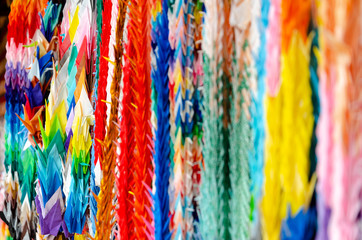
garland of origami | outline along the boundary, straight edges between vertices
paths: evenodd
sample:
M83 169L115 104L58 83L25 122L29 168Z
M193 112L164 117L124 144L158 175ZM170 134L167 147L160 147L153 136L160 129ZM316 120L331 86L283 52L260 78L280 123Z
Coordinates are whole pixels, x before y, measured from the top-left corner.
M97 20L96 18L97 26L96 52L95 71L94 82L93 103L94 108L96 113L97 108L98 92L98 88L100 61L101 56L100 51L100 47L102 43L102 38L101 40L102 32L102 22L103 0L97 0L96 10L97 12ZM89 214L90 222L90 235L93 236L95 235L96 228L97 202L94 196L98 196L100 189L96 182L95 163L95 145L97 141L93 141L91 153L91 179L90 184L91 188L90 201L90 216ZM98 128L97 127L97 121L95 121L94 129ZM94 134L93 137L94 140Z
M279 155L267 155L265 173L267 177L266 182L268 185L265 196L263 200L263 207L264 221L267 215L269 219L264 222L266 231L263 236L273 238L279 235L280 225L282 219L287 218L283 224L282 235L283 238L293 237L294 238L298 236L302 239L307 239L311 238L307 234L313 234L312 231L302 231L303 233L296 234L290 233L292 225L301 228L307 228L311 223L310 212L307 211L311 197L311 189L314 189L315 178L308 180L309 170L309 161L310 141L313 129L313 110L308 68L309 62L308 53L310 46L310 42L307 38L307 28L309 23L310 3L296 3L282 2L282 54L281 77L282 81L279 93L274 97L268 97L269 103L274 105L267 106L267 118L269 122L268 126L270 133L273 133L273 143L267 141L267 147L270 143L270 153L279 153L281 157L276 157ZM277 183L267 182L272 180L269 176L268 171L272 171L280 176ZM274 210L268 209L268 197L274 198L274 202L273 206L277 206ZM273 115L270 114L268 108L273 109ZM269 188L269 184L273 184L274 188ZM275 198L275 195L280 195L280 198ZM299 78L298 84L294 79ZM290 145L296 146L291 150ZM280 116L279 121L275 116ZM275 140L279 136L280 140ZM280 167L276 168L277 163ZM276 191L281 194L275 194ZM271 128L274 124L275 128ZM304 144L297 144L303 142Z
M54 63L52 60L52 52L49 52L41 58L38 62L46 62L52 70L52 76L49 96L45 108L45 130L40 118L39 120L40 129L42 138L40 143L35 141L38 159L37 166L38 184L36 188L37 193L36 202L37 210L39 217L40 233L47 236L49 235L56 236L60 235L60 227L66 232L68 232L63 220L63 216L65 209L65 205L63 195L63 188L64 179L62 171L62 165L66 156L66 151L65 147L67 118L66 111L66 96L64 93L66 80L63 76L63 72L68 71L66 63L63 69L59 66L59 72L56 71ZM53 23L57 24L57 18ZM46 13L52 10L49 8ZM58 86L60 90L58 95ZM44 58L46 60L39 61ZM38 235L39 239L42 237ZM44 84L46 87L48 84ZM44 34L50 36L52 35Z
M310 141L310 147L307 156L309 160L308 180L312 182L309 188L304 190L305 194L308 198L303 210L298 212L295 216L288 214L287 218L283 220L282 227L282 239L313 239L315 235L317 228L315 202L314 186L315 176L315 166L316 162L315 153L315 144L313 147L314 140L315 128L318 118L318 107L315 103L316 100L318 100L318 89L314 89L315 86L318 86L318 79L313 64L316 64L316 60L313 52L315 46L315 42L318 41L318 35L314 35L314 32L310 32L310 37L313 37L309 51L310 52L309 69L309 83L311 90L310 98L313 108L313 128ZM306 66L301 64L304 68Z
M90 174L89 163L90 165L90 149L92 142L89 130L94 121L93 110L88 94L89 90L87 79L87 75L90 70L90 57L89 45L92 41L90 27L92 20L92 13L90 1L84 1L78 4L75 0L66 3L63 11L63 15L69 18L64 17L62 23L62 32L65 36L60 46L61 58L60 63L65 62L61 69L65 72L66 78L66 85L64 89L67 100L67 117L66 130L67 138L65 142L65 146L67 150L67 157L63 173L65 181L64 192L66 199L66 209L64 215L64 222L70 234L82 234L84 228L86 217L86 212L88 205L89 188L88 186ZM79 24L81 18L83 24Z
M169 0L167 2L168 7L169 33L170 54L169 69L169 91L170 113L169 119L170 123L170 170L171 168L170 178L169 195L171 220L170 223L170 231L173 231L172 236L172 240L175 235L174 225L175 219L174 221L175 216L176 192L176 186L174 183L175 179L175 175L174 171L175 167L175 163L174 159L175 153L175 149L174 149L176 138L175 131L176 133L175 116L175 96L174 89L175 83L173 78L175 65L175 58L174 54L175 50L175 38L176 38L175 34L176 26L175 27L176 21L176 12L174 11L174 7L175 1Z
M155 99L157 103L157 107L155 111L157 122L155 129L154 155L155 175L155 192L153 195L153 211L155 227L155 240L167 239L171 239L171 235L169 227L170 221L169 210L170 212L168 190L169 186L170 170L170 127L169 116L170 112L169 93L169 80L168 76L171 51L169 42L168 17L167 19L168 8L167 1L162 1L162 8L161 12L157 14L155 21L154 34L156 48L154 52L156 60L156 65L152 70L152 79L154 86Z
M27 72L26 68L29 64L31 57L31 49L23 46L30 42L27 36L33 36L35 31L40 25L40 19L37 12L43 11L46 2L29 1L24 4L20 1L14 1L11 6L11 12L9 16L7 52L7 59L9 60L6 66L5 83L6 95L6 123L5 127L7 130L5 134L5 166L7 174L5 182L5 196L6 198L3 211L3 220L6 220L12 237L19 239L35 237L35 215L32 214L33 202L35 194L34 190L35 166L35 154L33 150L27 147L23 149L25 145L27 132L25 127L17 117L24 117L24 112L22 106L26 101L28 102L27 109L30 110L29 99L32 98L32 87L26 76ZM38 103L43 100L38 98L36 103L32 102L32 106ZM21 28L25 30L19 32L15 29ZM28 99L24 93L28 94Z
M228 1L208 1L205 5L206 11L203 40L202 44L204 49L204 95L203 128L204 132L203 159L204 160L201 171L200 202L200 230L203 238L211 238L226 239L230 238L230 233L229 229L230 225L229 216L230 211L229 204L229 190L230 186L229 169L229 129L230 117L229 113L230 103L230 86L229 82L230 74L225 66L231 65L231 56L227 53L232 49L228 38L233 36L226 34L230 33L229 20L230 6Z
M55 84L63 83L56 75L55 70L53 70L53 79L50 90L49 98L49 102L46 106L45 110L46 114L45 119L45 131L42 123L39 123L42 137L42 146L37 145L37 155L38 159L37 166L38 183L36 189L37 193L36 202L37 210L39 217L39 222L42 235L50 235L57 236L62 226L65 232L66 231L62 216L65 210L62 192L63 179L61 169L66 153L64 146L65 136L66 118L64 96L54 94L55 90Z
M128 21L127 28L128 38L125 47L126 52L125 59L125 64L123 68L124 77L123 79L121 120L121 152L118 167L122 180L117 182L118 189L121 191L118 195L119 208L118 221L122 221L123 225L119 224L122 228L119 233L125 234L125 239L131 238L144 239L152 239L154 232L152 225L153 217L151 206L152 206L151 191L152 176L151 172L152 162L152 154L153 150L151 126L151 67L150 63L151 51L151 28L150 24L151 14L150 2L147 0L131 0L128 6Z
M264 153L265 130L264 107L264 101L266 81L266 63L267 55L266 50L267 38L266 34L268 25L268 16L270 3L269 0L262 0L258 2L260 8L253 12L257 29L259 35L260 47L253 52L257 80L256 85L256 92L253 92L252 97L252 107L250 109L252 118L251 121L251 127L253 131L252 138L254 148L251 157L249 158L250 174L251 181L250 186L251 200L250 198L251 218L252 224L250 233L253 238L261 238L260 210L259 205L262 194L263 185Z
M19 185L18 170L21 166L20 155L25 142L26 131L19 133L24 128L15 114L16 113L22 117L23 113L22 105L25 103L25 97L23 89L26 79L26 72L25 68L28 60L26 53L22 45L27 43L23 36L29 29L25 29L19 33L9 29L23 25L26 26L27 15L25 11L26 6L20 1L14 1L11 6L11 14L9 14L9 26L7 47L7 60L5 78L5 87L6 91L5 96L6 100L5 127L6 131L5 136L5 158L4 162L6 174L5 177L5 199L2 219L9 227L9 231L13 237L20 237L20 232L16 230L19 222L20 208L20 198L17 193L19 190ZM17 57L21 55L25 56L21 60Z
M185 239L194 239L194 219L193 215L195 210L194 202L193 175L193 167L195 164L195 152L193 151L194 145L194 135L193 131L194 117L193 97L194 93L193 75L194 67L194 33L195 29L194 16L193 14L195 5L193 1L188 0L185 5L185 10L184 14L185 22L185 50L183 50L185 56L183 66L184 64L184 82L183 84L185 89L182 93L184 109L184 123L182 127L182 140L184 143L184 186L184 217L184 231L183 235Z
M134 196L132 191L134 184L134 178L133 174L134 170L134 158L133 154L135 146L134 137L134 121L131 110L133 101L132 87L130 79L131 65L132 64L126 54L123 67L123 80L122 95L121 108L120 131L120 154L117 163L117 167L119 174L116 179L117 191L118 189L117 198L118 202L117 219L118 226L120 227L119 232L118 239L132 239L135 235L134 228L135 230L132 214L133 214ZM125 44L125 52L131 52L131 44ZM127 41L130 42L130 35L128 35ZM127 7L126 3L123 8Z
M128 236L125 236L123 230L123 222L120 222L119 209L113 212L113 204L112 204L114 196L113 189L115 179L118 191L117 196L118 200L120 200L120 196L123 192L119 187L120 177L122 177L122 170L120 169L117 161L116 146L118 135L119 135L117 125L115 129L113 125L117 124L119 106L118 108L118 100L120 92L120 82L122 78L122 66L123 44L123 32L127 7L126 3L119 1L119 7L117 16L116 31L116 45L114 46L115 66L110 92L112 99L110 116L107 129L106 141L103 144L103 156L105 157L100 158L104 171L103 178L101 184L101 189L98 202L100 211L98 213L99 222L97 224L96 239L109 239L113 225L114 224L112 219L115 214L120 228L117 237L119 239L127 239ZM116 174L110 170L115 168L117 163L118 174Z
M133 98L135 107L130 110L132 111L135 125L134 133L135 143L135 147L137 150L134 154L134 167L135 171L134 178L134 186L133 190L134 196L134 208L135 214L132 216L135 228L135 236L140 239L150 239L152 235L151 222L153 217L151 212L150 187L152 177L150 173L152 160L152 150L150 117L151 113L150 99L151 95L150 89L151 83L151 76L150 55L151 51L150 40L150 4L148 0L131 0L129 8L129 20L128 24L129 43L130 47L126 50L133 50L131 51L126 51L128 57L131 61L131 70L130 79L135 90Z
M101 39L100 52L98 56L99 62L99 76L97 88L97 99L96 104L95 119L96 123L94 131L94 138L97 139L94 144L95 164L97 164L99 156L102 152L101 147L101 143L104 139L106 132L106 122L107 120L106 115L107 107L105 102L107 99L107 89L108 63L107 59L109 56L109 44L111 32L111 24L108 23L111 19L112 7L112 0L104 0L103 7L102 16L103 22L101 30Z
M58 39L53 36L61 10L61 5L49 3L43 16L41 14L41 28L35 32L33 39L36 49L35 56L28 75L28 79L31 80L29 87L25 89L26 103L24 107L24 120L20 118L24 125L28 130L28 140L33 147L28 147L22 154L23 168L23 172L22 199L27 199L27 201L22 201L21 216L21 222L22 238L34 238L37 230L34 199L36 186L35 182L36 160L36 155L34 149L37 143L41 144L40 126L39 117L42 121L42 115L44 108L44 98L47 94L53 70L51 58L53 56L52 52L56 46L54 42Z
M316 69L316 57L315 59L316 45L318 40L318 36L312 28L309 36L313 39L309 50L310 54L310 57L308 69L310 74L309 79L309 84L311 88L311 93L310 98L313 108L313 128L310 141L310 147L308 153L309 164L308 179L311 183L308 189L304 190L305 194L307 197L307 202L304 207L303 211L299 211L295 216L291 215L284 219L282 225L282 239L313 239L317 229L317 218L315 194L314 191L316 159L315 152L316 140L315 133L315 129L318 119L319 110L318 101L318 89L315 88L318 86L318 79ZM305 68L305 65L299 65L302 66Z
M170 44L173 54L172 64L170 70L170 92L172 92L171 103L174 118L171 118L171 135L173 139L173 155L172 153L173 161L173 195L171 206L172 206L172 220L171 228L173 232L172 239L182 239L184 232L184 215L185 217L184 201L183 197L184 193L184 146L182 130L182 125L185 121L184 110L184 99L183 99L185 91L184 80L184 67L183 63L184 59L185 29L184 21L185 2L181 0L176 0L174 3L174 7L170 21Z
M264 173L264 192L263 197L260 203L262 232L262 237L270 239L279 239L280 235L281 221L282 218L280 214L281 202L281 187L280 178L273 176L279 176L280 172L280 168L279 157L281 153L280 146L279 144L273 144L281 141L280 133L281 131L281 98L278 94L280 86L280 35L281 29L280 22L281 0L270 0L269 21L269 25L267 31L267 50L266 69L267 73L266 80L266 86L267 88L265 100L265 117L266 121L265 142Z
M231 239L249 239L249 190L249 176L248 159L250 147L250 129L248 117L248 106L250 103L250 96L248 92L248 78L246 75L249 74L247 68L245 75L241 75L240 71L238 69L236 60L234 60L234 69L236 70L233 77L233 103L231 109L231 123L230 128L232 128L229 138L230 138L230 160L229 164L230 172L231 192L230 200L230 207L233 211L230 211L230 230ZM243 143L243 148L237 145L241 142Z
M230 128L231 118L230 114L232 90L231 81L232 56L234 36L233 30L231 24L231 1L219 1L218 9L221 16L217 26L218 33L215 44L217 49L216 62L216 80L215 82L218 89L216 95L216 99L218 111L217 129L219 136L220 155L217 165L216 176L221 176L217 182L217 187L219 191L218 201L219 203L218 209L220 217L219 221L221 237L227 239L231 237L230 226L231 222L229 217L231 213L230 204L230 190L231 186L230 163Z
M100 104L96 112L96 122L98 124L95 130L95 141L94 145L95 149L95 183L99 189L97 201L97 207L99 203L102 210L96 213L96 218L100 217L103 219L95 224L96 239L101 238L109 239L110 236L114 234L112 230L114 223L112 219L114 215L113 210L114 205L113 204L114 172L109 170L115 168L115 159L113 142L116 140L117 133L112 129L114 133L113 135L105 129L115 124L111 120L111 107L107 107L105 103L110 103L113 97L109 92L115 91L112 87L114 74L114 57L115 31L118 13L118 4L116 0L111 0L109 1L104 1L103 20L106 21L102 26L102 34L99 59L100 63L100 73L98 88L97 105ZM109 166L105 169L101 168L103 163ZM121 80L114 79L116 83ZM96 152L101 149L101 153ZM93 193L91 197L95 197ZM118 99L119 92L117 96Z
M361 85L360 69L361 61L359 54L361 47L360 41L361 31L361 23L359 13L361 6L361 2L352 0L343 2L329 1L319 1L318 12L320 31L320 43L321 49L319 61L320 65L319 77L320 81L321 113L317 129L318 143L317 151L318 161L317 171L318 175L318 223L319 229L317 239L337 239L341 238L352 239L359 239L362 234L360 227L361 221L361 197L359 193L362 187L360 170L361 162L361 150L360 143L361 139L358 133L361 125L361 120L358 116L360 111L360 102L358 91Z
M201 167L203 160L201 144L202 146L202 119L202 102L203 82L202 45L201 43L202 41L203 9L204 3L198 0L195 3L194 15L195 19L195 28L193 40L194 44L193 75L193 89L194 87L193 102L194 113L193 122L194 120L193 129L193 144L194 142L193 151L193 171L192 175L193 189L192 189L194 196L193 202L194 206L194 210L193 214L194 220L194 236L197 240L201 238L199 227L199 197L200 193Z
M238 5L237 1L231 3L230 23L234 30L235 38L235 48L233 64L233 76L232 81L233 97L233 101L231 105L231 111L232 115L230 129L230 160L229 162L231 187L230 192L230 234L232 239L249 239L250 235L250 181L249 162L251 157L252 149L251 115L250 110L252 102L252 95L251 86L256 85L256 73L253 55L259 45L257 44L258 38L256 26L252 21L258 11L256 1L246 1ZM240 146L236 146L239 141ZM254 43L252 47L250 43Z
M312 90L310 85L309 62L309 55L311 44L311 39L308 35L308 28L310 20L311 10L311 2L294 2L292 3L282 2L282 33L281 80L282 78L281 92L283 104L282 118L283 128L281 146L282 144L281 170L280 174L283 190L282 209L281 213L284 219L282 227L282 237L287 239L289 237L295 239L312 239L314 234L313 226L315 217L309 208L316 179L315 176L309 179L310 167L310 149L314 122L313 117ZM291 143L295 148L290 148ZM301 142L305 144L297 144Z

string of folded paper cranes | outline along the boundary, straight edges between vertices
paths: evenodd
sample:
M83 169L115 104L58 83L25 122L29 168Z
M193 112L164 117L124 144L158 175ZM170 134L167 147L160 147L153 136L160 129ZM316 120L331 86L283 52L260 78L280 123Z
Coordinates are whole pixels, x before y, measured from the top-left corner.
M362 152L360 126L361 99L358 91L362 84L359 53L361 49L361 21L357 21L362 2L355 0L340 1L314 0L207 0L152 0L110 0L30 1L13 0L9 17L6 74L6 110L4 132L5 151L0 193L0 217L6 225L1 225L1 239L173 239L357 239L362 236L361 228Z

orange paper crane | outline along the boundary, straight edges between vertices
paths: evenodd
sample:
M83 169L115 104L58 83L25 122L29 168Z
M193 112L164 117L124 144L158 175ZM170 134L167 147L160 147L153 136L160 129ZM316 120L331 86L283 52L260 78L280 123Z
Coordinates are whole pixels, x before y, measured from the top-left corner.
M152 177L150 172L152 165L152 135L150 122L151 114L151 61L150 56L151 50L150 27L150 21L151 17L149 0L131 0L129 6L129 19L127 28L128 32L128 39L126 47L126 54L124 72L124 94L122 115L121 122L122 127L121 138L121 161L127 160L119 164L127 164L131 169L128 176L126 172L127 181L126 185L122 184L123 198L123 203L130 204L132 208L127 211L127 215L132 227L128 228L129 233L127 238L134 239L151 239L153 234L153 227L151 226L152 216L152 212L151 208L152 202L149 191L152 181ZM118 216L119 220L124 219L124 216ZM127 154L130 158L125 158L123 154ZM125 174L121 169L121 173ZM124 210L122 214L126 214Z
M115 77L121 79L122 77L122 67L124 72L123 85L123 94L121 114L122 118L119 122L120 128L120 137L121 141L119 145L120 153L118 157L117 166L118 173L116 177L118 207L116 210L116 218L119 226L117 239L127 240L128 239L132 239L134 226L131 218L130 217L133 211L133 196L129 191L131 186L133 185L131 165L132 159L132 154L134 150L133 134L133 121L130 110L132 99L129 70L130 68L130 63L129 59L125 58L125 64L122 66L123 44L123 33L125 22L125 17L127 9L127 3L120 1L119 4L119 13L117 21L116 44L115 48L116 66Z

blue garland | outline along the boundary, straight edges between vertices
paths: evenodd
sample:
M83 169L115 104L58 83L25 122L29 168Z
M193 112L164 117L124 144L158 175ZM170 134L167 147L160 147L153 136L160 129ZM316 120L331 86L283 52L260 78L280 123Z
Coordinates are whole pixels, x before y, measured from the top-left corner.
M266 57L266 31L268 24L268 15L270 3L269 0L263 0L261 3L261 16L259 20L258 25L260 36L260 47L256 56L254 56L257 73L257 91L256 95L252 95L252 104L251 113L252 117L251 122L253 131L252 132L252 139L254 148L249 157L250 174L251 182L250 186L251 196L251 217L254 227L257 227L259 219L258 218L258 204L261 194L263 183L264 154L265 126L264 110L265 80L266 71L265 67Z
M156 17L155 41L157 45L155 49L156 67L152 69L152 78L157 96L157 128L155 132L156 136L155 143L155 151L154 156L156 180L155 181L156 191L153 197L154 204L155 238L157 240L166 239L166 240L171 238L171 234L169 230L169 224L170 220L169 213L169 197L168 192L170 172L170 126L169 117L170 113L169 92L169 81L168 76L169 62L171 51L168 40L169 34L167 13L168 9L167 1L163 1L162 8L163 6L162 12Z

